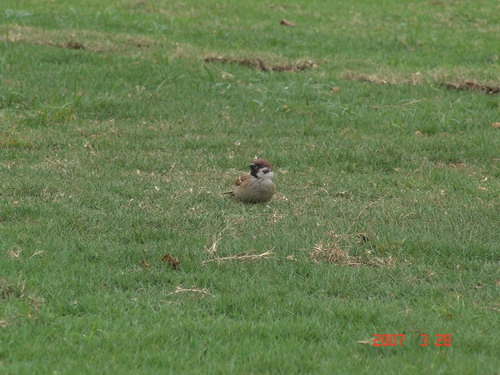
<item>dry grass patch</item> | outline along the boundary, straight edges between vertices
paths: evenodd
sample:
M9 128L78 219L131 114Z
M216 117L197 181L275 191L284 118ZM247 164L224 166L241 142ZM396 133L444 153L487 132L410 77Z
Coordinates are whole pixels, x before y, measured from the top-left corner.
M177 286L175 290L174 291L167 294L168 295L172 295L184 293L196 293L205 295L212 296L212 294L208 292L209 291L205 288L193 288L195 287L189 288L184 288L181 286Z
M387 73L383 73L365 74L356 72L348 71L342 75L342 78L348 80L365 82L383 85L387 84L390 85L402 84L415 85L420 85L424 83L426 79L422 73L418 72L410 74Z
M260 254L254 254L255 250L252 250L234 255L225 257L219 257L203 261L202 263L203 265L210 262L215 262L220 263L226 261L248 261L266 259L272 258L274 254L274 248Z
M217 253L217 249L219 241L223 238L221 237L220 237L216 239L209 248L205 249L209 256L213 257Z
M360 340L356 342L359 344L371 346L374 346L374 339L372 338L368 338L370 339Z
M159 42L149 38L142 36L123 34L109 34L88 30L53 30L30 26L10 25L5 25L0 28L0 41L14 43L26 43L36 45L52 46L69 49L80 50L88 50L94 52L101 52L108 53L121 52L129 55L149 47L159 46Z
M34 143L41 137L30 137L29 135L25 134L14 133L13 131L0 131L0 148L11 149L31 149L34 147Z
M16 298L20 298L24 297L24 293L25 285L19 280L17 285L13 285L12 283L5 279L0 279L0 299Z
M211 63L216 63L235 64L240 65L259 70L267 72L301 72L307 70L316 68L317 64L310 60L305 60L292 64L271 64L259 58L236 58L214 55L209 55L204 58L204 62Z
M469 91L474 91L483 92L489 94L495 94L500 93L500 85L486 84L482 84L477 82L471 81L463 81L465 82L453 83L444 83L445 87L452 90Z
M310 254L310 258L315 262L319 262L321 261L341 266L360 267L360 266L377 267L394 267L396 264L396 260L393 256L383 257L377 257L372 255L370 251L365 252L364 256L356 256L350 255L348 251L341 248L336 240L334 240L327 244L321 242L315 245L314 246Z
M340 235L330 232L328 234L330 238L329 243L325 244L321 242L315 245L310 253L310 258L315 262L323 261L329 263L340 265L356 267L360 266L379 267L392 267L396 265L396 260L393 256L383 257L377 257L372 255L371 251L365 251L365 254L361 256L353 256L348 251L341 247L340 242L344 243L349 246L349 238L355 235L351 231L355 226L359 218L371 207L382 201L384 197L378 199L369 203L364 207L361 210L344 233ZM355 234L357 243L361 244L369 242L370 236L366 233L360 232Z
M437 71L426 74L419 72L410 74L404 73L391 73L393 72L367 74L349 71L342 75L342 78L349 80L372 83L382 85L396 85L400 84L409 85L421 85L436 82L451 90L474 91L489 94L496 94L500 92L500 84L495 82L481 83L469 78L464 78L464 72L449 72Z

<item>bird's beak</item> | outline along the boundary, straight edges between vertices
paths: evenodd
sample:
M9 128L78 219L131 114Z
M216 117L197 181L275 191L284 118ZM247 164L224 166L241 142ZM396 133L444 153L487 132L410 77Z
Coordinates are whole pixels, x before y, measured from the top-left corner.
M251 163L249 167L253 170L253 169L257 169L257 167L253 162L252 165Z

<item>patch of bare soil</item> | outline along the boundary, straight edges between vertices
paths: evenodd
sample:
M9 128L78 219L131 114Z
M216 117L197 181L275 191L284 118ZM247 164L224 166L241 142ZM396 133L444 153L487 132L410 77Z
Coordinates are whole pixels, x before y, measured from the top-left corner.
M345 79L383 85L394 85L399 84L416 85L420 85L426 82L431 83L436 81L439 82L443 82L442 85L448 89L453 90L473 91L486 93L487 94L496 94L500 92L500 86L495 84L478 83L478 82L471 80L465 80L457 83L458 80L451 78L445 77L441 74L435 74L425 75L419 72L412 74L384 73L365 74L348 71L341 77Z
M249 59L251 58L235 58L220 56L216 56L212 55L204 57L204 61L208 63L221 63L236 64L263 71L268 72L274 71L275 72L301 72L305 70L317 68L317 64L310 60L306 60L298 62L294 64L270 64L259 58Z
M470 91L474 91L483 92L489 94L495 94L500 93L500 86L496 86L492 85L478 83L473 81L465 81L460 83L444 83L445 87L452 90Z
M70 49L85 49L85 47L83 43L72 41L65 43L61 45L60 43L59 46Z

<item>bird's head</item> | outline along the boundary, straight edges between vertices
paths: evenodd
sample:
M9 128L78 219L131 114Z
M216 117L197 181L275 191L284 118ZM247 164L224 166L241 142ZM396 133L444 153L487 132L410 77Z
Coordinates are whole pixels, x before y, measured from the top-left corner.
M274 176L271 165L270 166L269 162L263 159L254 159L250 165L250 173L253 177L258 178L267 178L272 179Z

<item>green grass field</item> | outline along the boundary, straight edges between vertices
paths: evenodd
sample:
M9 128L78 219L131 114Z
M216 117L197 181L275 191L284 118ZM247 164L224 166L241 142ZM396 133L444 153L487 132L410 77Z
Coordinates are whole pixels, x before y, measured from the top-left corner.
M500 369L499 347L500 173L500 88L498 2L494 0L340 1L298 0L292 4L264 1L68 0L2 0L0 7L0 373L15 374L497 374ZM275 166L277 193L269 204L244 205L222 195L255 156L266 158ZM403 346L373 347L374 334L406 334ZM451 346L436 346L436 335L451 335ZM179 259L179 270L161 260L165 253ZM429 345L420 346L422 334L428 335ZM291 20L297 27L280 25L282 19ZM256 259L241 258L242 252Z

